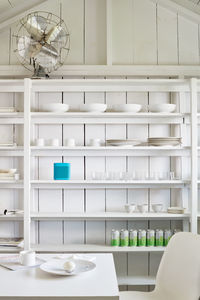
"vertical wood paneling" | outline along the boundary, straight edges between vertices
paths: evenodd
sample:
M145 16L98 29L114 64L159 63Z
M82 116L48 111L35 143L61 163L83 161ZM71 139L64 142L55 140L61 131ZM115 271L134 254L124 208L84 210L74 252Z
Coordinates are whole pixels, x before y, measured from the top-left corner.
M86 0L85 3L85 64L106 64L106 8L106 0Z
M162 7L158 5L157 10L157 31L158 37L157 35L158 41L158 64L177 64L178 62L178 55L177 34L177 14Z
M132 64L133 62L133 6L133 0L112 0L112 45L113 49L112 53L113 59L113 64Z
M179 47L179 64L199 64L199 52L198 31L198 25L188 20L183 17L179 16L178 19L178 27Z
M1 43L0 48L1 52L0 59L0 65L5 65L10 63L10 34L10 30L9 28L1 32L0 33L0 39Z
M65 62L67 64L80 64L84 63L84 9L84 0L61 0L62 6L62 17L68 27L68 29L70 33L70 51L68 56Z
M134 29L133 38L134 60L134 64L157 64L157 36L156 31L157 33L156 24L156 4L148 0L134 0L133 13L133 31Z

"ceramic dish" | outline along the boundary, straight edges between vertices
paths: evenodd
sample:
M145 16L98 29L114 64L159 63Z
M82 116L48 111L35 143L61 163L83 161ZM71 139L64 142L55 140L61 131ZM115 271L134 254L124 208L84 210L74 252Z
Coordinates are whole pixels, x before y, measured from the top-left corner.
M80 111L85 112L93 112L98 113L105 112L107 108L107 105L106 104L96 103L93 103L89 104L81 104L79 107Z
M156 137L154 138L149 138L148 140L148 144L154 146L176 146L181 144L181 138L171 137Z
M150 112L163 113L171 113L175 111L176 107L176 105L174 104L151 104L153 105L149 105L149 110Z
M137 205L137 208L140 213L144 213L148 211L148 204L140 204L142 205Z
M135 204L125 204L124 207L126 212L128 213L132 213L134 210L135 212L136 206Z
M80 259L71 259L70 261L74 263L75 263L75 269L71 272L69 272L64 269L64 265L67 261L67 259L53 259L46 262L40 266L40 269L48 273L56 275L67 276L77 275L82 273L90 271L94 269L95 269L96 265L94 262Z
M113 105L112 107L112 111L117 112L129 112L136 113L140 111L142 107L142 105L138 104L119 104L117 105Z
M161 212L163 208L163 204L152 204L152 208L155 213Z
M185 208L181 207L169 207L167 210L168 213L175 214L184 214L185 210Z
M41 107L41 111L45 112L49 112L62 113L67 112L69 110L69 106L68 104L60 103L50 103L46 104L42 104Z
M141 144L141 141L135 139L125 140L121 139L123 140L117 140L113 139L111 140L107 140L106 143L108 146L135 146Z

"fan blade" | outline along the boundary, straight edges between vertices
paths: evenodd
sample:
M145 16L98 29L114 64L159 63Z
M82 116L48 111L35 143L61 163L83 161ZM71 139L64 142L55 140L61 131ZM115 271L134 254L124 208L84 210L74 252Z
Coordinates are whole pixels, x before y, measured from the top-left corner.
M41 49L37 55L35 55L36 63L43 67L43 68L47 69L51 68L56 65L57 61L58 61L59 55L56 49L52 46L48 44L46 44L42 46Z
M31 36L33 38L37 41L40 41L44 35L45 31L47 27L47 23L45 18L41 16L35 15L33 16L29 16L29 17L25 23L23 24L27 31Z
M49 44L53 44L55 47L57 44L58 49L59 48L65 47L66 44L68 39L68 36L61 26L57 25L51 29L48 33L45 40Z
M18 49L19 55L26 59L30 59L30 58L35 56L41 49L42 45L41 45L37 42L30 38L25 36L23 36L18 39Z

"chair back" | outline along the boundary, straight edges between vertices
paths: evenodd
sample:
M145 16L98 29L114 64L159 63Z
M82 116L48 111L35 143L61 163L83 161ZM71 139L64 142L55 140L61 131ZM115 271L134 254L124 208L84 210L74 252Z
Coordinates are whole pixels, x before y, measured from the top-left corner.
M195 235L191 233L182 232L180 233L176 233L171 239L162 258L157 275L156 282L156 291L164 295L168 295L169 299L184 300L198 300L200 296L200 235Z

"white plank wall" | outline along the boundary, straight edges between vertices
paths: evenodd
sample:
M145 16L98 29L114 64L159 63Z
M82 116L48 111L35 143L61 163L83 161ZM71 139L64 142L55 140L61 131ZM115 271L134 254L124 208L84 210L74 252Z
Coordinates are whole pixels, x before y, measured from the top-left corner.
M113 64L175 64L195 64L199 64L199 25L149 0L113 0L112 23L112 50ZM34 9L49 11L59 15L61 6L61 16L65 20L70 32L71 49L65 64L106 64L106 0L50 0ZM174 192L170 189L162 190L132 190L87 190L36 190L32 195L32 207L34 211L49 212L71 212L122 211L124 203L148 203L150 211L152 203L162 202L166 209L170 204L176 204L180 200L181 191ZM116 222L92 221L41 221L32 223L32 242L47 244L67 244L71 243L110 244L110 233L112 228L177 228L181 228L181 222L159 221ZM72 169L72 179L90 179L92 171L137 171L141 170L145 172L158 171L168 171L181 163L176 159L172 159L160 157L67 157L41 157L32 160L32 177L36 179L51 179L53 174L53 162L70 162ZM88 145L90 138L99 138L103 140L111 138L146 138L150 136L167 136L172 132L170 126L140 125L39 125L32 129L32 140L38 137L47 139L58 138L63 146L67 138L75 138L77 145ZM106 103L110 106L117 103L141 103L147 110L147 105L158 102L170 103L172 96L166 93L42 93L37 95L32 104L32 108L37 111L42 103L59 102L68 103L74 110L82 103L88 103L97 102ZM162 255L155 253L149 254L145 253L125 254L115 254L116 267L118 275L141 276L155 275ZM16 24L0 33L1 47L0 65L19 63L12 51L12 37ZM5 190L0 191L1 195L0 208L22 207L22 199L20 191ZM23 130L20 126L0 125L0 142L12 140L14 131L17 142L21 143ZM23 234L23 226L15 222L1 222L0 231L0 236L19 236ZM0 93L0 106L6 106L16 104L19 109L23 110L22 97L11 93L4 94ZM1 167L16 167L20 169L21 175L23 167L20 158L13 159L0 157ZM147 290L147 287L129 287L129 289Z

